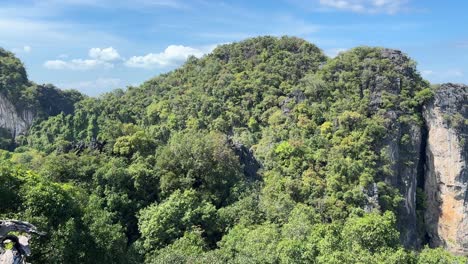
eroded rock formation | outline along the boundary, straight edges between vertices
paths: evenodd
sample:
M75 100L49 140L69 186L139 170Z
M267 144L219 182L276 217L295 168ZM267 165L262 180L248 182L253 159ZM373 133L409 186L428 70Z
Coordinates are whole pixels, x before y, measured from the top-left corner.
M468 93L468 86L451 84L444 84L437 90L433 100L425 105L423 113L428 131L426 152L425 181L426 205L425 218L426 228L431 246L443 246L454 253L468 255L468 196L467 143L467 126L466 121L468 117L467 101Z
M32 124L36 115L32 111L28 110L18 110L12 102L7 98L4 95L0 94L0 127L8 130L11 134L13 139L14 138L19 135L26 133L28 129Z
M386 177L386 182L398 188L404 200L403 205L398 212L398 219L397 223L400 234L400 241L408 248L418 248L421 243L418 233L418 221L416 211L416 196L418 165L420 161L420 157L419 153L422 140L422 135L421 126L415 122L404 122L400 120L409 114L400 107L396 105L385 110L385 117L387 120L387 135L383 142L384 150L387 154L391 165L392 174ZM403 88L404 84L412 84L422 81L415 77L416 69L409 63L410 59L400 51L391 49L381 49L381 57L389 60L392 69L400 73L401 78L392 78L388 76L375 75L374 79L369 82L370 90L370 105L373 111L377 111L381 108L385 97L389 95L396 97L401 95L404 88L410 93L415 93L413 85Z

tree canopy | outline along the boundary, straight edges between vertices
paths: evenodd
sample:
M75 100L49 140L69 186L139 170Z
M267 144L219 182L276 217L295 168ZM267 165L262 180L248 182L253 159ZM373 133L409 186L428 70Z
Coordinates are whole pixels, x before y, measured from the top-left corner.
M48 234L31 242L33 249L32 262L45 263L455 263L462 263L467 259L455 257L440 249L424 248L420 253L403 248L397 223L403 199L400 190L385 180L394 173L385 146L389 130L394 124L421 125L421 104L432 96L431 88L418 72L413 61L404 55L402 61L394 61L383 48L358 47L330 59L316 46L300 38L264 36L221 46L202 58L191 57L180 68L147 81L140 86L111 92L92 99L73 91L62 91L48 85L38 85L28 81L23 65L8 52L0 49L0 93L9 98L29 98L28 107L41 110L41 116L24 137L16 139L14 148L0 152L0 218L21 218L32 222ZM371 187L378 190L377 201L372 201L367 192Z

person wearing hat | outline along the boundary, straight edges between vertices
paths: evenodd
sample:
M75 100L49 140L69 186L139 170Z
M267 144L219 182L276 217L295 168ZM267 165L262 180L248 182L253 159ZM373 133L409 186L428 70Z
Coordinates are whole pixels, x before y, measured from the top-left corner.
M3 254L1 254L0 259L0 264L21 264L23 261L20 253L17 249L17 243L14 238L7 238L2 242L4 250L5 250Z
M31 251L29 245L29 234L33 233L41 235L44 235L44 233L38 231L36 227L30 223L21 221L13 220L0 220L0 264L21 264L25 263L25 258L31 255ZM16 235L9 235L10 232L25 232L27 235L14 236Z

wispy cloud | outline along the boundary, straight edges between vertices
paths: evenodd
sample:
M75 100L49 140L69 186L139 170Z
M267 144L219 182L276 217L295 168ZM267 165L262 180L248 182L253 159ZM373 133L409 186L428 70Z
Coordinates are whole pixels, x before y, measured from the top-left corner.
M117 60L121 58L117 50L112 47L106 48L91 48L88 53L90 59L74 59L67 61L59 59L57 60L49 60L44 63L44 67L48 69L57 70L75 70L82 71L102 68L106 69L113 68L114 64L110 62Z
M338 10L354 12L359 13L381 13L394 14L399 12L405 10L408 0L318 0L319 5L323 8L328 9L334 9Z
M39 21L40 20L33 20L17 18L8 18L2 17L0 20L0 33L3 35L8 35L10 39L16 39L23 38L27 35L32 36L37 36L41 35L45 38L51 38L55 40L59 39L64 38L65 35L59 32L65 31L63 25Z
M49 48L54 47L61 47L69 45L73 45L73 47L91 46L96 45L99 43L127 43L126 40L114 35L104 32L95 31L91 29L83 27L83 25L64 22L49 21L36 18L19 18L8 16L3 16L1 11L0 13L0 35L4 36L8 36L8 42L10 46L12 44L17 45L34 40L34 46L40 47L44 46Z
M157 68L164 68L176 66L184 62L190 56L200 57L207 53L211 51L215 46L210 46L202 48L195 48L187 46L179 45L169 45L163 52L157 53L151 53L141 56L133 56L125 62L125 66L136 68L144 68L148 69Z
M60 83L57 85L61 88L68 89L76 89L86 93L90 95L96 95L100 94L104 91L109 91L124 86L124 82L118 78L98 78L94 80L80 81L76 82Z
M32 4L38 8L46 8L54 10L61 10L69 8L82 7L88 8L91 7L96 9L121 10L129 10L147 12L151 9L167 8L172 9L187 9L191 7L185 1L175 0L104 0L34 0Z
M45 62L44 65L47 69L58 70L72 70L83 71L101 68L106 68L104 69L112 68L115 66L114 65L110 63L98 60L88 59L74 59L69 61L59 60L50 60Z

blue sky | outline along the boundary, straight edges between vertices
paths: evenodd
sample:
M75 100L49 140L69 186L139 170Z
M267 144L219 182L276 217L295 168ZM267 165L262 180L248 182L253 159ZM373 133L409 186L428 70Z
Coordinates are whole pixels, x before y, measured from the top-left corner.
M150 78L179 66L190 55L201 56L220 44L233 42L260 35L289 35L303 38L317 45L330 56L335 56L338 52L361 45L374 46L383 46L402 50L418 62L418 68L426 79L434 83L449 82L468 83L468 20L466 16L468 1L460 0L445 1L435 0L285 0L270 1L148 0L28 0L0 1L0 47L13 51L24 62L31 80L40 83L51 83L63 88L75 88L89 95L95 96L119 87L124 88L128 85L138 85Z

